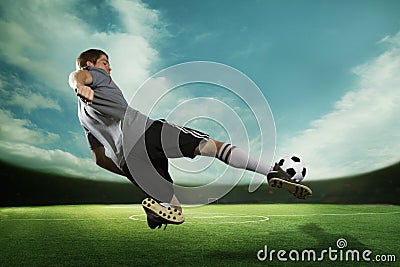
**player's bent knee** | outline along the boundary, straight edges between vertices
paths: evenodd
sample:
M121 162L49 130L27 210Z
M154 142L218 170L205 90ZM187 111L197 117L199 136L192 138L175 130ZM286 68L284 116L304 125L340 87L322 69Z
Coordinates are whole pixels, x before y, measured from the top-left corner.
M196 150L196 151L198 154L199 155L205 156L214 157L217 155L219 149L223 143L212 139L208 139L207 141L201 142Z

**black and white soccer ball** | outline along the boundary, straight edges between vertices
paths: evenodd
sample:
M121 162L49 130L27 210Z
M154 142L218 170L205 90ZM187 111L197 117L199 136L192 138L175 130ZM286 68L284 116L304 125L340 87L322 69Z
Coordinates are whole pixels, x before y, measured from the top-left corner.
M286 172L290 175L292 180L299 182L301 181L305 178L307 170L303 161L297 156L286 156L288 157L284 157L279 160L278 165Z

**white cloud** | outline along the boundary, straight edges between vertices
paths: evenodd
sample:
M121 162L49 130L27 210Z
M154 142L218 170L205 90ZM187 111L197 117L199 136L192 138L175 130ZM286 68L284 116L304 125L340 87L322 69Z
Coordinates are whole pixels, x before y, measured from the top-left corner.
M11 142L1 141L0 144L0 158L5 161L11 161L12 163L33 169L51 173L56 173L69 176L98 180L105 180L121 182L127 181L126 178L110 173L100 168L94 164L93 160L86 158L79 158L70 153L56 149L52 150L39 148L33 145L21 143L20 144Z
M51 143L59 139L57 134L46 132L38 128L28 120L14 118L10 112L5 110L0 110L0 159L23 166L48 172L58 173L71 176L84 177L92 179L120 181L124 181L123 178L106 172L96 166L92 159L84 158L79 158L70 153L62 151L58 149L47 149L39 148L38 145Z
M27 92L27 93L23 95L19 94L14 94L8 104L11 105L19 106L23 109L25 113L29 113L33 110L38 109L52 109L56 110L61 111L61 108L59 104L55 101L51 99L47 98L44 97L40 94L29 92Z
M47 96L44 96L40 93L34 92L32 91L36 89L30 84L25 84L20 78L19 74L8 75L0 73L0 103L3 107L8 106L15 106L19 107L26 113L31 113L31 111L39 109L50 109L54 110L61 111L61 107L57 100L52 99ZM47 94L49 92L43 92Z
M141 36L147 39L152 39L161 37L158 35L165 35L166 31L159 22L159 18L160 14L159 11L151 9L140 1L116 0L110 0L111 5L118 10L121 19L128 33L133 33L138 36Z
M113 37L109 36L106 38L114 38L113 42L104 46L110 53L110 59L113 70L112 76L124 94L125 98L129 101L138 88L151 74L149 70L151 65L158 60L158 53L142 37L136 36L125 36L122 34L117 34Z
M71 52L73 45L73 40L83 39L85 36L81 29L86 25L83 23L79 23L79 20L65 12L66 5L59 1L46 2L40 1L33 1L24 3L13 1L2 1L2 5L6 6L7 11L0 23L1 32L3 37L0 42L0 49L3 60L7 63L26 71L36 77L43 80L51 87L60 90L66 83L66 75L60 66L65 66L65 58L62 56Z
M354 89L346 93L341 99L336 102L333 111L312 122L310 128L287 140L282 142L282 147L278 150L278 155L286 155L293 152L301 155L309 167L309 179L332 178L370 171L400 161L400 112L399 106L400 100L400 33L392 37L387 37L382 40L388 47L384 53L364 64L354 68L353 72L357 76L358 82Z
M194 36L193 41L194 42L196 43L201 42L207 41L214 38L214 40L217 36L217 34L216 33L208 32L203 32L205 33L201 33Z
M0 21L0 32L2 36L0 40L0 52L3 59L7 63L21 68L37 78L42 80L50 87L64 94L67 90L67 77L69 72L75 69L75 59L79 53L88 48L98 48L106 50L111 58L111 64L115 68L117 81L126 94L130 96L132 90L136 89L148 76L149 66L158 60L157 51L151 47L150 42L161 36L162 29L159 25L157 12L148 8L139 1L130 1L116 0L109 2L121 18L122 26L118 32L104 32L95 30L92 25L73 14L70 10L79 6L79 1L31 1L24 4L14 1L2 1L1 5L6 6L7 13Z
M150 44L162 36L164 30L159 24L158 12L150 9L140 1L131 1L117 0L109 2L121 24L117 31L103 31L96 28L97 24L90 23L90 18L80 18L76 8L86 4L79 1L45 1L35 0L26 2L6 0L0 2L1 9L6 10L0 19L0 52L3 62L29 75L24 79L29 81L29 85L14 78L13 82L0 78L0 93L8 99L1 99L0 124L0 158L26 166L83 176L90 175L115 179L114 175L107 173L96 166L91 159L81 159L65 151L43 148L47 143L58 141L58 135L39 128L29 120L30 111L40 108L58 110L65 109L58 104L66 101L59 100L74 94L67 84L68 73L75 69L75 59L79 53L89 48L101 48L109 54L112 66L115 71L113 77L120 86L128 100L137 87L147 78L152 64L158 61L158 53ZM5 108L11 106L21 107L26 116L20 119ZM97 7L89 12L98 12ZM76 114L67 114L64 116L76 116ZM71 98L71 106L75 98ZM105 17L103 23L108 23ZM34 84L38 81L44 84Z
M21 143L28 144L35 144L39 145L45 143L50 143L55 141L59 138L57 134L46 132L40 129L35 125L26 119L20 119L14 118L10 111L0 109L0 132L1 142L12 142L17 144Z

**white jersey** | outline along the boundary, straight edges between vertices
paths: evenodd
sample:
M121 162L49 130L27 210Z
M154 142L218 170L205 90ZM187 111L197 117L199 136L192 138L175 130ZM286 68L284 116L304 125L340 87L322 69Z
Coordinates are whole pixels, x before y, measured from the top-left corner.
M90 144L90 135L94 136L106 149L114 163L122 169L125 163L123 147L123 139L122 127L123 123L127 123L130 127L129 132L135 136L140 136L144 134L144 127L135 127L135 125L143 125L143 121L147 124L151 124L152 120L138 111L129 107L127 102L123 96L122 92L105 70L93 67L86 68L91 74L93 78L93 82L89 85L94 91L94 98L91 105L86 104L81 100L78 101L78 116L81 124L85 131ZM128 110L129 118L123 122Z

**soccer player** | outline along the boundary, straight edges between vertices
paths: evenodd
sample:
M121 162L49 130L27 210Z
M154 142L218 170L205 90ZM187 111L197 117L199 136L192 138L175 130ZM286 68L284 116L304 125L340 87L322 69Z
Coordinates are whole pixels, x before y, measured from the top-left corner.
M301 200L311 195L312 191L307 186L292 181L289 176L276 164L272 169L259 161L240 148L211 138L207 134L191 129L174 125L163 120L154 120L129 106L121 91L111 78L111 69L108 55L103 51L96 49L90 49L81 53L76 60L77 70L71 73L69 77L69 86L76 91L78 98L78 116L81 124L84 129L89 145L97 165L109 171L126 177L141 189L148 197L142 201L142 205L147 215L148 226L153 229L158 228L163 224L179 224L184 222L181 205L174 193L173 181L168 171L168 158L188 157L193 158L199 155L217 158L229 165L238 168L244 169L266 175L270 185L285 189ZM128 140L133 137L128 149L123 137ZM128 136L123 136L123 125L124 133L128 131Z

